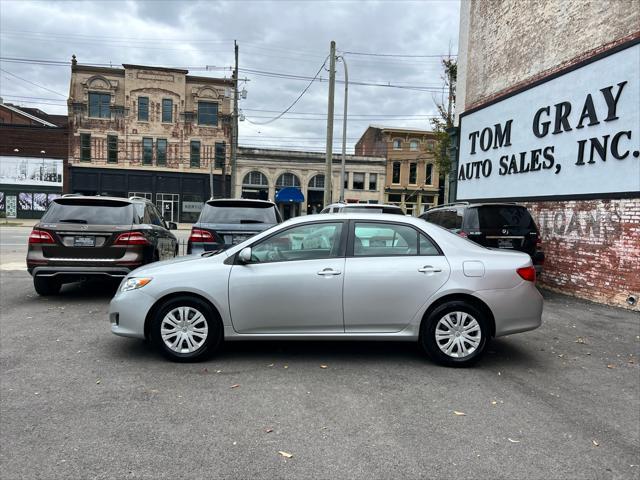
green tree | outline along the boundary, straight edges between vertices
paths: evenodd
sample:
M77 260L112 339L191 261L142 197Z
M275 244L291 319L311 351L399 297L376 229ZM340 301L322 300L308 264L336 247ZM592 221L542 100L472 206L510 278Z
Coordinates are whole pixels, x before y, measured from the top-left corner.
M449 157L450 138L446 130L454 126L454 113L456 93L457 69L457 63L455 59L447 58L442 60L444 72L443 77L447 91L447 102L436 103L436 107L438 111L438 116L430 120L432 129L436 137L436 144L434 154L440 175L441 179L445 178L448 174L451 167L451 161Z

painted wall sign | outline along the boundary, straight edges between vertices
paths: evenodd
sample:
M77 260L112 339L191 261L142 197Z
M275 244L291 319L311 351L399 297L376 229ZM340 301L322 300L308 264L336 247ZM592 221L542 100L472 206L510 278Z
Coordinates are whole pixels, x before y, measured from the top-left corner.
M461 115L459 160L457 175L457 200L481 199L545 197L640 192L640 44L636 44L480 109Z

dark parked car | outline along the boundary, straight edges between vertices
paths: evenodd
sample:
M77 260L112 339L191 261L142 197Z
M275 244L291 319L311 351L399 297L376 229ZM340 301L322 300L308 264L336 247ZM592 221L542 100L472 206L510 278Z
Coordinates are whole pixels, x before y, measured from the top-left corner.
M228 248L245 240L256 234L282 222L280 214L275 204L269 201L246 199L220 199L216 200L210 200L205 203L198 220L193 226L187 245L187 254L195 254Z
M342 212L353 213L357 212L362 213L383 213L405 215L405 214L401 207L396 205L382 204L346 203L340 202L328 205L319 213L335 213Z
M540 239L538 229L534 221L526 207L510 203L492 203L470 204L466 202L448 204L430 209L419 217L425 220L436 224L486 247L518 250L529 254L537 271L541 271L544 260L544 254L539 247Z
M35 290L41 295L58 294L62 284L93 277L123 278L132 270L142 265L156 261L175 257L179 251L176 237L168 230L177 228L175 223L166 224L154 205L148 200L134 197L130 198L80 196L74 195L58 198L52 202L39 223L35 225L28 239L27 269L33 277Z

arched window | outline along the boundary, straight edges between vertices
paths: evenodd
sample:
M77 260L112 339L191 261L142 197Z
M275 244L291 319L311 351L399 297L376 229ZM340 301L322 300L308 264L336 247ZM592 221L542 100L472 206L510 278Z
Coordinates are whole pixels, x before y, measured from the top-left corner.
M245 175L242 185L242 198L266 200L268 198L269 186L267 177L262 173L258 171L251 171Z
M276 182L276 189L282 188L289 187L300 187L301 184L299 178L295 175L291 173L284 173L279 176Z
M268 181L266 176L262 173L258 171L253 171L246 174L243 181L243 185L249 186L253 186L268 187Z
M402 148L402 139L394 139L393 142L393 149L396 150L401 150Z
M318 174L311 178L308 185L309 190L324 190L325 184L325 176L322 174Z
M410 141L409 147L411 151L417 151L419 148L419 141L414 139Z

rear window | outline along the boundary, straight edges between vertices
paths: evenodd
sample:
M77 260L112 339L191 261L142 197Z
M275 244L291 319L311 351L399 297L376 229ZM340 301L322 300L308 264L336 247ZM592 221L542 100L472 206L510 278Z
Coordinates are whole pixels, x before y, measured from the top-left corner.
M488 206L483 206L469 209L471 214L469 219L470 223L470 228L489 229L500 229L508 227L533 230L537 230L535 224L531 216L525 207L512 205L492 205Z
M278 224L275 207L268 204L256 204L236 202L224 202L211 204L207 203L202 211L199 222L204 223L231 224L247 224L251 223Z
M47 223L68 223L98 225L130 225L133 223L134 215L133 205L123 202L104 200L95 200L57 199L51 203L49 208L40 221Z

